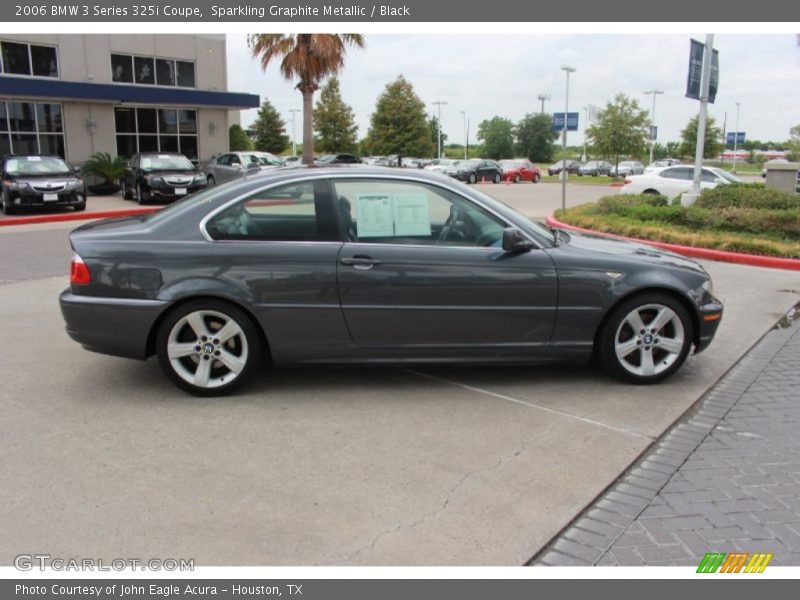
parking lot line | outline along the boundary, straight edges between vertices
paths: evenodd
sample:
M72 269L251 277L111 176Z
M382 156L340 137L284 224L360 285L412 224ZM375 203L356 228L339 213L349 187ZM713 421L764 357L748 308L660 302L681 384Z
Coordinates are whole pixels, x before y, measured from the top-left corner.
M580 421L585 423L650 441L654 441L654 438L632 431L612 426L601 422L543 406L527 401L481 388L432 375L411 369L401 369L404 371L422 377L459 387L464 389L494 397L551 413Z

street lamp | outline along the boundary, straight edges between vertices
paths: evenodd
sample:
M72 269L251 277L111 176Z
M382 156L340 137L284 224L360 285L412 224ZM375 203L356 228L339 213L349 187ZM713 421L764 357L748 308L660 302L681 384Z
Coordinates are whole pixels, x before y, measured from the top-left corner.
M734 175L737 173L736 169L737 155L739 122L740 102L735 102L737 108L736 115L736 122L734 136L734 151L732 171Z
M538 99L541 103L541 110L540 114L544 114L545 110L545 103L546 101L550 101L551 97L549 94L539 94L537 97Z
M468 146L468 137L467 120L466 111L461 111L463 120L464 138L464 159L467 160Z
M436 101L431 104L437 107L437 123L438 127L437 138L437 158L441 160L442 154L441 131L441 105L447 105L447 101Z
M656 96L659 95L664 94L664 91L652 89L644 92L645 95L652 95L652 105L650 125L650 137L651 141L649 159L649 164L653 164L655 139L656 139L655 130L655 118Z
M292 156L296 158L296 134L295 119L296 113L300 112L300 109L290 109L291 116L292 122Z
M569 84L570 74L575 72L577 70L571 66L562 65L560 69L566 72L566 83L565 108L563 125L562 150L563 154L562 163L562 169L561 173L562 177L562 211L564 211L566 207L566 190L567 168L566 158L567 142L568 116Z

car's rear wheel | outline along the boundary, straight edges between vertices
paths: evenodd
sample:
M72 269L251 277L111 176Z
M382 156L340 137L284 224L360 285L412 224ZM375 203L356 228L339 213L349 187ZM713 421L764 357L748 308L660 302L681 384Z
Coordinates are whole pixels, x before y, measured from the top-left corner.
M132 192L126 181L123 179L121 182L122 194L123 198L127 200L132 200L133 196Z
M471 185L472 184L476 183L477 179L476 175L474 173L470 173L472 174L469 174L468 181Z
M659 192L657 190L653 189L648 189L644 191L643 194L658 195L659 195Z
M216 184L215 179L213 175L209 175L207 178L207 185L209 186L213 186Z
M516 174L514 178L514 183L516 184L520 182L521 178L519 174Z
M540 175L537 173L536 175L535 173L532 179L532 183L536 184L537 183L538 183L540 179Z
M257 369L262 357L262 343L255 326L247 315L237 307L222 301L203 300L190 302L181 306L167 317L157 332L156 348L159 364L167 376L179 387L197 396L213 396L226 394L242 384Z
M612 374L631 383L642 384L656 383L670 376L683 364L691 349L693 337L692 321L686 308L677 300L668 295L656 292L639 295L620 304L611 314L604 325L599 338L601 360L605 368Z

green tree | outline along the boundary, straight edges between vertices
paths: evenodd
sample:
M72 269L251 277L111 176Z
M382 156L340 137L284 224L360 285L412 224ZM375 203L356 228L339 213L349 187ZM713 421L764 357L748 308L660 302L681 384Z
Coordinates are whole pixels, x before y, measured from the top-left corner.
M527 114L516 126L517 148L518 154L526 157L533 162L552 162L554 155L554 142L558 137L558 133L552 130L552 115L538 113L536 114Z
M253 143L243 128L238 124L232 124L229 129L229 147L230 151L245 151L253 149Z
M716 127L714 119L709 116L706 123L704 150L703 158L716 158L720 153L722 149L722 145L720 141L721 135L721 129ZM682 156L691 157L695 156L698 130L698 117L694 116L681 133L681 141L680 151Z
M681 144L678 142L667 142L665 145L666 153L666 157L671 157L675 158L681 156Z
M484 151L487 157L496 160L510 158L514 158L514 126L511 120L497 116L491 119L482 121L478 127L477 138L483 141Z
M437 149L438 140L439 128L439 121L437 115L431 115L428 120L428 124L430 129L432 142ZM447 138L447 134L443 131L441 133L441 143L443 150L446 143ZM438 149L436 153L438 156Z
M646 149L649 136L649 117L646 111L640 108L638 102L622 93L618 93L613 100L607 103L604 109L598 112L596 120L586 131L587 141L594 151L604 157L613 158L616 168L622 156L638 156Z
M314 161L313 138L313 94L319 87L319 82L327 76L333 75L340 71L343 66L347 46L364 47L364 39L362 34L252 34L248 35L248 44L254 58L258 58L264 72L272 61L281 58L280 71L285 80L298 80L296 87L303 95L303 164L312 165Z
M425 111L425 105L413 90L413 86L402 75L388 85L378 99L375 110L372 115L367 143L373 153L380 155L390 155L428 157L433 155L435 146L431 139L430 130Z
M790 138L786 145L787 147L789 159L794 161L800 159L800 125L796 125L790 129ZM800 36L797 37L800 41Z
M344 152L351 153L357 151L358 141L357 136L358 130L352 108L344 102L341 95L338 77L331 77L321 91L320 98L316 105L313 118L316 135L315 144L320 151L329 153Z
M265 99L258 111L256 120L252 126L254 137L254 145L257 150L269 152L276 154L282 153L289 146L289 137L285 132L285 123L278 112L267 98Z

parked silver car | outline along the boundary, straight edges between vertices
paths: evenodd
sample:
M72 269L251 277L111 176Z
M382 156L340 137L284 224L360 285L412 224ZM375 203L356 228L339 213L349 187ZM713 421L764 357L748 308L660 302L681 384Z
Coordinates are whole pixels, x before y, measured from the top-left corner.
M205 168L208 184L212 185L246 177L248 172L278 168L285 165L284 161L271 153L256 151L241 151L226 153L218 156L210 161Z

